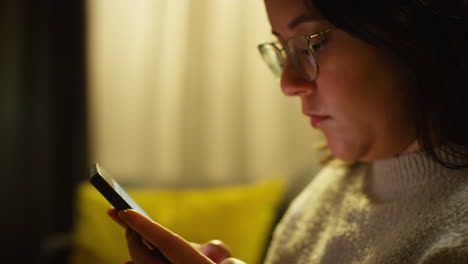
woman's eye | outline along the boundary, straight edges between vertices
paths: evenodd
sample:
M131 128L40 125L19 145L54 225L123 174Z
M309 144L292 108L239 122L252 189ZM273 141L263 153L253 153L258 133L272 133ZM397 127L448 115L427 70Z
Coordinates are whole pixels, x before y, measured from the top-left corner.
M328 41L328 38L325 38L323 39L318 42L312 44L312 49L316 52L317 52L324 48L326 45Z
M325 47L328 41L329 40L325 38L321 40L314 43L311 43L311 47L314 52L317 53ZM308 56L311 54L309 50L310 49L300 49L299 51L298 49L298 54L304 56Z
M306 55L304 56L310 55L310 51L307 49L303 49L299 51L300 56L301 55Z

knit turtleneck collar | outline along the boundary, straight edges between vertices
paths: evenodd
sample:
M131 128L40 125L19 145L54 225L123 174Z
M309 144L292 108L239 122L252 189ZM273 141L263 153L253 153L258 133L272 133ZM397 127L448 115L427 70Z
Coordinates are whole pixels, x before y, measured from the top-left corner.
M426 154L422 152L418 152L378 161L373 162L371 166L368 184L371 194L382 200L392 200L407 196L415 193L422 188L456 178L464 174L467 177L468 170L454 170L446 168L432 159Z

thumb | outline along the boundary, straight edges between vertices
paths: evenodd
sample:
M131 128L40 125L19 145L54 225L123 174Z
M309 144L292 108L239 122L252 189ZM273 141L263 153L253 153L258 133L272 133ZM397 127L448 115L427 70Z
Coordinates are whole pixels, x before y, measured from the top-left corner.
M206 256L216 263L220 263L224 260L231 257L231 252L228 246L221 241L219 240L212 240L207 243L203 244L200 251Z
M238 259L234 258L230 258L226 259L219 264L246 264L246 263Z

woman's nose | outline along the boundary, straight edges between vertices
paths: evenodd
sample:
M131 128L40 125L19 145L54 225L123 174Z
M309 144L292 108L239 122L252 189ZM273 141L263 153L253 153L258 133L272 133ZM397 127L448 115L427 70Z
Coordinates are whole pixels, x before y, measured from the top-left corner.
M290 61L286 60L284 65L283 70L281 77L281 88L284 94L288 96L304 96L312 94L316 89L316 85L314 81L310 81L304 78L304 76L292 65Z

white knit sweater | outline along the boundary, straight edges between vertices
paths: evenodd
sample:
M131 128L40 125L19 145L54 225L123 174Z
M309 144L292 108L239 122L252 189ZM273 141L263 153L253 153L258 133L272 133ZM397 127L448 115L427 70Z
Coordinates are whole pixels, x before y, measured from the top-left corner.
M373 263L378 264L431 263L468 263L468 170L450 170L432 161L422 152L367 164L346 165L338 161L333 161L323 169L294 201L277 227L264 264L296 264L331 263L335 264L358 263L362 264Z

